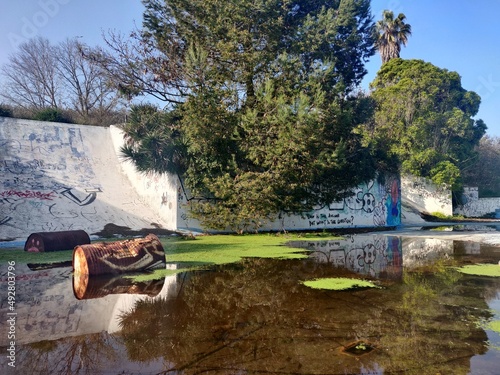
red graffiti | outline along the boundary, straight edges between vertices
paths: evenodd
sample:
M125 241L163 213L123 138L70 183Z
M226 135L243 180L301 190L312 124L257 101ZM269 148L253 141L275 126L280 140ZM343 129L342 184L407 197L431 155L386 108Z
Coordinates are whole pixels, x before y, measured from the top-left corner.
M52 200L54 197L55 193L53 192L48 193L44 193L37 191L32 191L28 190L22 191L8 190L10 191L6 191L0 192L0 198L18 197L23 198L34 198L44 200Z

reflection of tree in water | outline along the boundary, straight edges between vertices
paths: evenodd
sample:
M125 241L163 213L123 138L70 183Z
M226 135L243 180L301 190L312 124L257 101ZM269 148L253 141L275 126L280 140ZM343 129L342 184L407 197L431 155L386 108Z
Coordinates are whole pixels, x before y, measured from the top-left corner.
M18 352L17 370L24 374L47 374L56 375L60 374L91 375L99 374L102 364L109 361L113 361L117 358L114 346L115 339L106 332L102 332L83 336L71 337L53 341L43 341L22 346Z
M444 267L442 262L438 262L431 267L405 272L403 282L398 288L401 297L400 305L390 310L394 322L391 334L382 336L380 341L381 347L389 348L390 356L400 363L404 363L408 370L404 374L432 374L436 373L451 374L468 374L470 370L470 358L477 354L484 354L487 350L485 343L487 339L485 332L477 327L477 322L482 318L492 316L484 299L485 285L473 285L455 270Z
M318 277L349 275L348 271L305 261L248 260L241 264L217 268L215 272L198 272L190 274L175 298L138 302L132 311L122 316L122 334L131 359L145 361L163 357L173 365L170 371L182 370L186 372L232 372L337 373L353 373L357 374L403 372L407 374L440 373L467 374L471 356L485 352L486 334L474 324L478 319L490 316L483 298L484 285L475 284L455 271L441 265L405 273L402 283L387 282L384 289L344 292L316 291L301 285L298 281ZM378 348L366 356L354 357L340 353L344 346L359 339L367 340Z

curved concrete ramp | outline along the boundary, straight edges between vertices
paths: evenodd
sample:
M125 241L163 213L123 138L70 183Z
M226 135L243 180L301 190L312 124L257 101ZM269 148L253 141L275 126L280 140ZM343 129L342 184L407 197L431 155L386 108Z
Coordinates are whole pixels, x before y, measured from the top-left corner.
M426 223L426 221L422 218L421 213L425 210L421 207L418 207L412 202L407 199L403 195L401 205L402 210L401 215L401 221L403 225L417 225Z
M431 181L421 177L406 175L401 176L401 200L402 212L401 221L403 225L417 225L428 222L424 219L432 214L437 212L450 217L453 213L452 196L450 190L433 184Z
M140 197L122 170L120 160L115 150L110 128L70 124L53 123L0 117L0 241L14 241L25 240L33 232L59 231L83 229L90 234L98 233L111 224L115 227L126 227L136 231L145 228L170 227L159 214Z

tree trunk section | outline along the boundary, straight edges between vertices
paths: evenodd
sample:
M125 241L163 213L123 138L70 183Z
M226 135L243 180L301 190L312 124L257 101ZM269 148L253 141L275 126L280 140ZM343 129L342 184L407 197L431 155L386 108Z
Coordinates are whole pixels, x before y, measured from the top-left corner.
M24 250L30 252L47 252L56 251L71 250L80 245L90 244L90 239L88 234L82 230L75 230L71 231L45 232L31 233L24 245Z
M143 238L134 239L105 243L107 242L76 246L73 252L73 267L75 274L88 275L118 274L122 273L147 270L166 262L165 261L165 255L163 247L157 236L152 233Z

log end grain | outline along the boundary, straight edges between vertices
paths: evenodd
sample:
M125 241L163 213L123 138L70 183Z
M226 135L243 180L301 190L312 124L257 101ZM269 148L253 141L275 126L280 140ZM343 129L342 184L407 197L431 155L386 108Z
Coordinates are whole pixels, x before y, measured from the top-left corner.
M71 250L76 246L84 244L90 244L90 237L84 230L73 230L71 231L45 232L39 232L30 234L25 243L24 250L30 252L43 252L58 251Z

